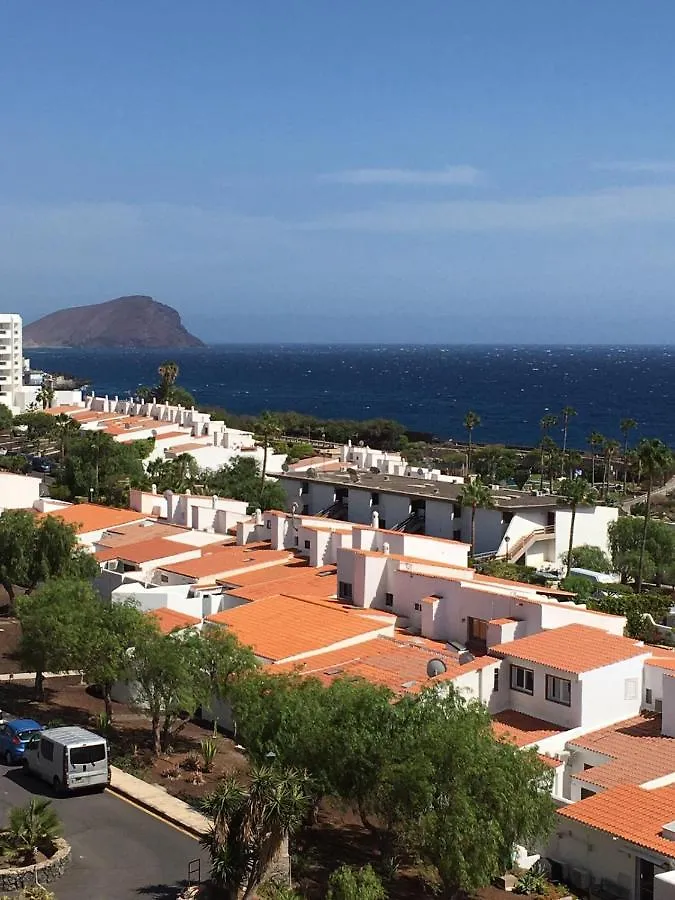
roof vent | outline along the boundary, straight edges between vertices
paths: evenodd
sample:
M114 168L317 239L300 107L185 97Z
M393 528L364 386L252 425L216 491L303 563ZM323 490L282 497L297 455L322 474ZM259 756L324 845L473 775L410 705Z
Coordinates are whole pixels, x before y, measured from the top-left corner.
M414 680L403 682L401 686L406 689L409 689L413 687L417 684L417 681Z
M324 670L324 674L327 675L336 675L340 674L344 671L342 667L335 667L328 669Z

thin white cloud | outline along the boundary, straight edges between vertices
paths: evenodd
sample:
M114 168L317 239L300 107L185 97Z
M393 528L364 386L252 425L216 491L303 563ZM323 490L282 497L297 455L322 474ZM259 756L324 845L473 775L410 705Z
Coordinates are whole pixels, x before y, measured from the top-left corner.
M468 165L454 165L438 170L427 170L392 168L367 168L348 170L322 175L320 180L335 183L353 185L418 186L469 186L478 184L481 179L481 172L475 167Z
M604 228L621 225L656 223L675 223L675 183L663 186L620 187L579 195L552 195L529 199L497 200L461 200L419 203L415 202L383 204L351 212L335 214L303 223L299 227L305 230L345 230L394 233L437 232L449 231L460 232L525 231Z
M643 174L675 174L675 161L664 160L660 161L639 160L637 161L615 161L596 163L592 168L602 171Z

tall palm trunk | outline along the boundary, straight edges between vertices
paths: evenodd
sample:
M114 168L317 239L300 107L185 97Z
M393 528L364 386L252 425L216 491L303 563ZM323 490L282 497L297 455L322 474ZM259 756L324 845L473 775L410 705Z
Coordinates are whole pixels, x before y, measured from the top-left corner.
M651 497L653 482L653 475L650 473L648 482L647 491L645 515L643 529L639 560L638 573L636 584L636 590L639 595L642 591L643 573L644 557L645 553L647 536L650 513Z
M541 454L540 461L540 485L539 487L540 491L543 491L544 483L545 456L544 444L542 440Z
M624 471L623 486L624 494L626 494L627 490L628 464L628 435L626 434L624 445Z
M477 507L474 505L472 506L471 523L471 553L472 557L475 556L475 523Z
M467 476L471 473L472 450L472 431L470 428L468 431L468 442L467 465Z
M570 575L572 559L572 554L574 537L574 533L576 514L576 503L571 503L571 518L569 539L566 572L566 576Z
M595 476L596 456L594 450L592 453L592 485L594 488L595 484Z
M264 450L263 461L261 470L260 493L260 502L262 506L264 488L265 484L267 466L268 454L268 440L266 435L264 441Z

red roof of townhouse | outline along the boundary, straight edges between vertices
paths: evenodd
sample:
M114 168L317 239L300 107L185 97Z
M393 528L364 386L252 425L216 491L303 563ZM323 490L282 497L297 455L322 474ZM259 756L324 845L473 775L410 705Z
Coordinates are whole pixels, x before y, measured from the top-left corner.
M352 641L370 635L374 637L385 629L393 630L393 626L365 616L352 615L338 608L332 608L322 604L278 594L209 616L207 621L231 628L241 642L252 647L256 654L271 661L278 661L318 651L344 641Z
M577 624L571 624L562 627L541 632L510 642L500 644L489 648L490 654L502 657L508 657L557 669L566 672L580 674L649 653L649 648L631 639L609 634L595 627Z
M518 747L525 747L539 742L560 733L565 729L553 723L513 710L508 709L496 714L492 718L492 726L495 736L514 744Z
M200 578L221 576L229 571L235 571L280 564L292 558L291 552L283 550L279 551L270 550L268 543L241 546L233 544L229 545L218 544L214 547L210 545L202 551L202 555L198 558L170 564L161 567L162 570L187 577Z
M148 611L146 615L156 620L158 627L163 634L168 634L177 629L183 629L199 625L201 621L200 619L178 611L164 607Z
M651 850L670 858L675 858L675 841L662 836L663 827L673 821L675 814L675 784L649 790L633 785L621 785L558 810L558 814L566 819L578 822L608 834L625 840L634 845Z
M607 756L609 759L574 775L578 780L603 788L611 788L621 784L639 785L675 772L675 738L661 734L662 716L654 714L643 714L581 736L570 741L570 746L587 750Z
M149 518L146 514L136 512L132 510L109 507L97 504L84 503L63 507L48 511L47 515L57 517L70 524L76 525L77 534L100 531Z
M139 564L166 559L183 554L199 552L199 548L183 543L168 540L162 536L137 543L124 544L113 549L116 558L132 563Z
M264 570L268 575L267 580L257 584L232 588L228 593L246 600L256 600L282 592L288 595L325 599L335 596L337 592L337 576L333 567L323 567L319 569L309 568L299 571L295 571L289 578L287 566ZM233 580L239 580L239 576L235 576Z
M190 529L161 522L138 521L127 525L117 526L106 530L97 543L102 547L118 548L128 544L142 542L159 538L189 534ZM178 546L188 546L183 543Z
M430 640L417 645L415 638L396 635L396 637L380 636L352 646L316 655L297 663L285 663L274 667L274 671L295 671L304 676L317 678L327 685L339 677L359 677L375 684L387 687L397 694L416 693L435 682L451 679L481 667L490 662L489 658L483 657L461 665L456 654L449 653L445 644L438 642L432 648ZM427 674L427 666L432 659L441 659L447 670L433 679Z

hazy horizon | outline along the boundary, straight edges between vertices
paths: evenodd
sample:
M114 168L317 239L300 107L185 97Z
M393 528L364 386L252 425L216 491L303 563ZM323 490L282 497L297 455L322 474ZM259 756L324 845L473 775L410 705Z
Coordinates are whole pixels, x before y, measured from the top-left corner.
M44 0L4 8L0 73L12 88L0 97L4 162L0 170L0 305L30 321L57 309L141 292L178 309L186 327L204 339L225 331L231 341L327 341L562 344L582 343L657 345L675 328L675 160L671 94L675 6L663 0L649 6L573 0L564 5L486 0L479 4L396 4L347 0L338 7L288 0L286 4L156 0L99 5L73 0L66 7Z

